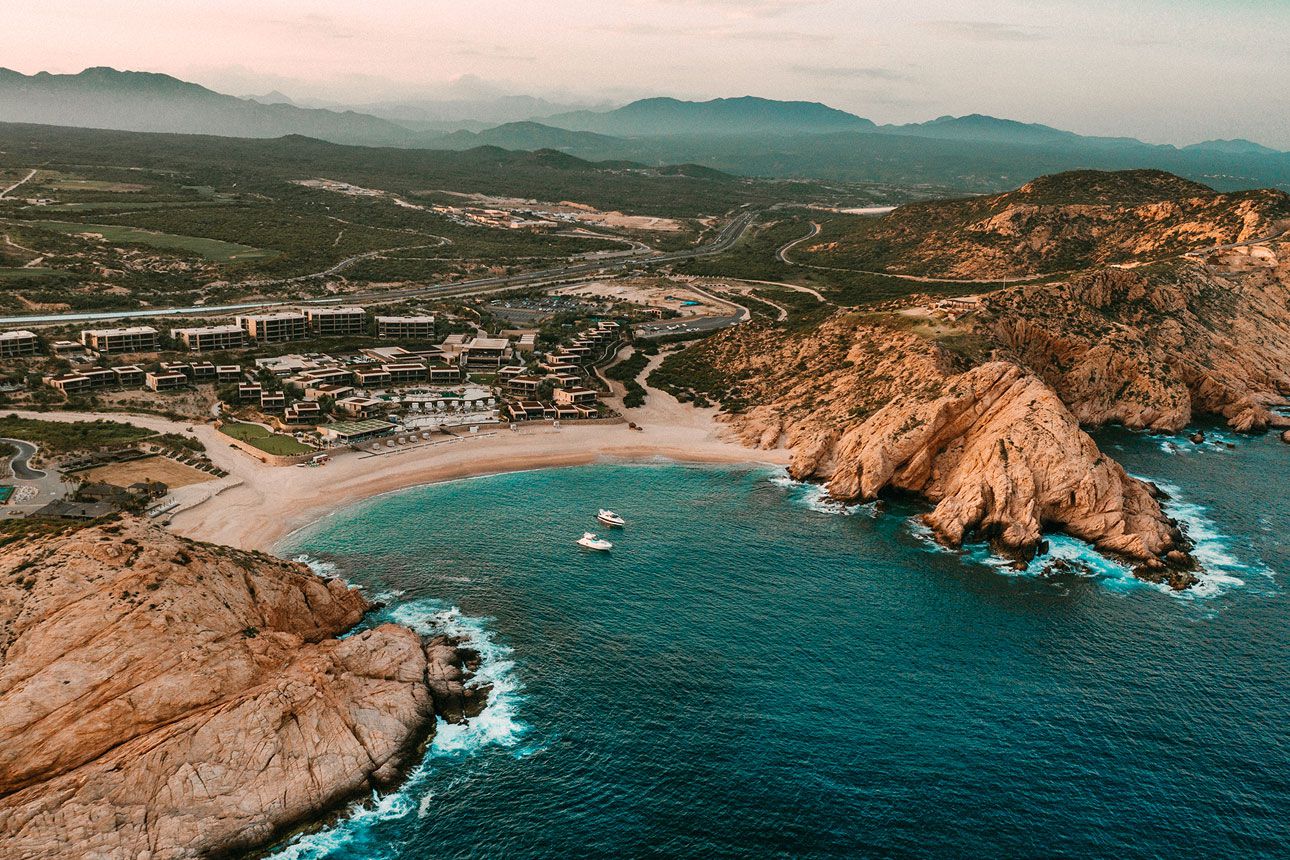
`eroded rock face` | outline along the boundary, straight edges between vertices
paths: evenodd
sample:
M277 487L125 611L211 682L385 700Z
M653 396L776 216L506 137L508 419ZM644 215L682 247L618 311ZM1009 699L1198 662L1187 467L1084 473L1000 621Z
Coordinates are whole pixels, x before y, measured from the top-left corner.
M7 858L188 858L252 847L358 793L396 778L432 724L436 708L428 675L445 671L431 660L460 661L450 643L427 654L417 633L388 624L337 641L334 637L359 622L367 603L338 580L323 581L299 564L185 540L133 519L64 535L22 542L0 553L0 843Z
M1044 528L1059 529L1139 565L1139 575L1183 588L1194 583L1194 576L1171 568L1187 567L1181 533L1164 515L1149 485L1128 476L1122 467L1102 454L1050 388L1014 364L993 361L949 380L939 395L899 398L841 437L834 456L836 465L796 476L826 480L830 495L842 501L872 500L889 488L920 494L936 505L924 518L941 541L955 547L972 538L984 538L1014 557L1028 561L1042 541Z
M1084 424L1121 423L1128 427L1170 431L1181 429L1197 414L1214 414L1241 432L1263 430L1284 422L1274 410L1290 392L1290 246L1272 243L1215 254L1208 263L1179 263L1150 270L1105 269L1082 275L1064 283L1014 287L988 296L976 327L981 334L1048 382Z

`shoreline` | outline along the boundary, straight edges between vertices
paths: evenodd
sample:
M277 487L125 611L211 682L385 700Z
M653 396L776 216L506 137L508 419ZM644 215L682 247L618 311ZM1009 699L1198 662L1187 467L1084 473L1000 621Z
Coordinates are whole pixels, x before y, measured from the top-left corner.
M161 518L173 532L193 539L271 553L286 536L325 517L329 513L385 493L452 480L529 470L589 465L598 462L639 462L660 459L681 463L783 467L790 460L787 449L759 450L743 446L716 418L718 410L683 404L667 393L649 387L646 405L625 412L643 429L633 431L628 424L566 425L558 429L545 422L519 425L513 432L505 425L482 425L479 434L445 438L375 454L365 451L339 451L327 465L310 468L268 466L236 448L210 424L179 422L153 415L117 412L37 412L14 410L20 416L61 422L106 420L129 423L155 431L190 436L202 442L212 463L228 473L227 477L177 488L167 498L177 504L171 513Z

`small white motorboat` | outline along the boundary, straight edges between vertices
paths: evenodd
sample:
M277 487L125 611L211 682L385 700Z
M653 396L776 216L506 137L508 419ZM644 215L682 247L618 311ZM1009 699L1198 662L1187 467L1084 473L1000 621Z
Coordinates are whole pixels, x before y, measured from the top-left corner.
M587 532L576 543L585 548L598 551L608 551L612 549L613 544L606 540L598 538L596 534Z
M607 526L614 527L624 527L626 523L624 519L613 511L604 509L600 509L596 517L598 521Z

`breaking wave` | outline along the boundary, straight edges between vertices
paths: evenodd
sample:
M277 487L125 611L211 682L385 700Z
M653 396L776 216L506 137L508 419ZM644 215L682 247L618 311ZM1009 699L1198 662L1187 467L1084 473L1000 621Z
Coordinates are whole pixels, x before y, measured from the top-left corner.
M850 516L861 514L876 516L878 512L876 504L872 503L862 504L846 504L831 498L823 485L814 483L798 481L790 478L786 470L780 469L769 479L770 483L786 490L792 502L820 513Z
M406 626L425 636L446 635L463 639L463 644L479 652L481 664L470 686L492 685L487 707L465 725L451 725L438 718L426 755L397 790L352 803L341 819L321 830L300 834L268 856L273 860L322 860L339 854L377 859L396 855L399 846L390 840L382 824L415 816L425 817L434 795L430 785L436 769L488 747L517 748L530 729L519 717L523 693L510 648L496 641L485 619L463 615L458 608L433 599L413 600L375 613L369 624L392 622ZM520 748L517 755L527 755L531 750Z

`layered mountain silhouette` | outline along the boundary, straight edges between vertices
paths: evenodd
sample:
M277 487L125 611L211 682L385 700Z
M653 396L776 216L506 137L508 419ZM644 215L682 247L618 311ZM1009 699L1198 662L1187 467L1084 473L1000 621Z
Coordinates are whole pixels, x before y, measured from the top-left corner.
M367 105L374 112L303 106L279 91L251 98L235 98L164 74L97 68L68 75L20 73L0 68L0 121L81 127L258 138L295 134L343 144L461 150L484 146L527 151L550 149L592 160L630 160L653 165L690 163L742 175L904 184L933 184L966 191L994 191L1018 185L1036 176L1074 169L1162 169L1224 189L1290 186L1290 155L1247 140L1213 140L1181 147L1148 144L1132 138L1085 136L1053 127L976 114L888 126L816 102L771 100L749 96L697 102L653 97L608 110L563 111L518 122L490 123L487 118L540 110L552 104L526 96L500 96L495 100L456 104L452 119L432 104ZM467 104L477 117L462 116Z

